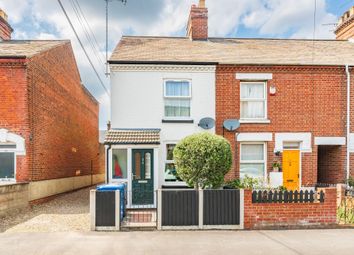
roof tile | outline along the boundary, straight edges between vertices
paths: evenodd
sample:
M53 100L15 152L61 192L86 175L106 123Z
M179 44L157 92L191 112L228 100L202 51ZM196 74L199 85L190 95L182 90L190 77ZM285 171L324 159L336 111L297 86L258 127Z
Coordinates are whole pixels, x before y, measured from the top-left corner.
M211 38L207 41L193 41L188 38L182 37L142 37L124 36L112 54L110 59L111 63L119 62L202 62L225 64L255 64L264 65L268 64L287 65L339 65L354 64L354 43L349 41L337 40L309 40L287 39L239 39L217 38Z
M105 144L160 144L160 129L112 129L107 131L105 139Z

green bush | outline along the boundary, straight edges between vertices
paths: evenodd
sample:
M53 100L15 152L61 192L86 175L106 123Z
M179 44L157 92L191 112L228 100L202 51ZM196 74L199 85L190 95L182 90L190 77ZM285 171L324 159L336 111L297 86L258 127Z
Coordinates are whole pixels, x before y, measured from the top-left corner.
M354 178L350 176L348 180L347 181L347 182L350 187L354 187Z
M200 133L189 136L180 141L176 146L173 153L178 176L190 186L197 188L197 187L206 188L204 187L218 188L224 183L224 177L230 169L232 164L232 155L230 143L227 140L220 136L204 132L205 133Z

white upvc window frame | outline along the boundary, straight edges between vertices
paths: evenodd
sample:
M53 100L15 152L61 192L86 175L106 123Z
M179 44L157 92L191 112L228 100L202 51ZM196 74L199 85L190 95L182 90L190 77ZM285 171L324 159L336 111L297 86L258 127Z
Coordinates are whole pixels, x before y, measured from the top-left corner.
M268 90L267 81L261 80L258 81L256 80L252 81L240 81L240 122L243 123L271 123L268 119ZM260 101L264 102L264 117L262 118L242 118L241 114L242 110L242 102L260 102ZM263 83L263 89L264 95L263 99L257 98L242 98L241 95L241 88L243 84L261 84L259 83Z
M16 147L12 148L0 148L0 153L11 153L13 154L14 164L14 178L1 178L0 176L0 181L9 181L14 182L16 181L17 159ZM0 144L4 145L8 145L10 146L17 145L14 143L0 143Z
M163 82L163 97L164 105L163 103L164 108L163 113L164 111L163 117L164 115L163 119L168 120L191 120L192 112L191 102L192 100L192 80L190 79L164 79ZM168 99L179 99L184 100L189 99L190 103L190 116L166 116L165 109L165 100ZM188 82L189 86L189 95L187 96L170 96L166 95L166 91L167 91L166 87L168 82Z
M267 143L265 142L240 142L240 146L239 161L239 167L240 177L241 175L241 164L264 164L264 169L263 178L265 182L267 179ZM263 147L263 160L242 160L242 145L262 145Z

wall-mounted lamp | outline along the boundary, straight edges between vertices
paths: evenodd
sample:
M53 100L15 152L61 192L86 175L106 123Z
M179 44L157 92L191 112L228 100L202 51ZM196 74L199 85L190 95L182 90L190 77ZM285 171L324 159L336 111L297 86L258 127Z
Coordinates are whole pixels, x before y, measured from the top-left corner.
M276 93L276 87L273 85L271 85L269 91L270 95L275 95Z

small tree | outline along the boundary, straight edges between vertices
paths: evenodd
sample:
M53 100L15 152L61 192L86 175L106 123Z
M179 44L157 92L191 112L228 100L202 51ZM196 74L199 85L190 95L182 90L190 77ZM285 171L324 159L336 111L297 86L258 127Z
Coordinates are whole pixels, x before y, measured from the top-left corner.
M232 164L232 155L230 143L223 137L205 132L204 133L200 133L189 136L180 141L176 146L174 150L174 159L177 170L178 176L190 186L205 188L206 187L218 188L224 183L224 177L230 169Z

